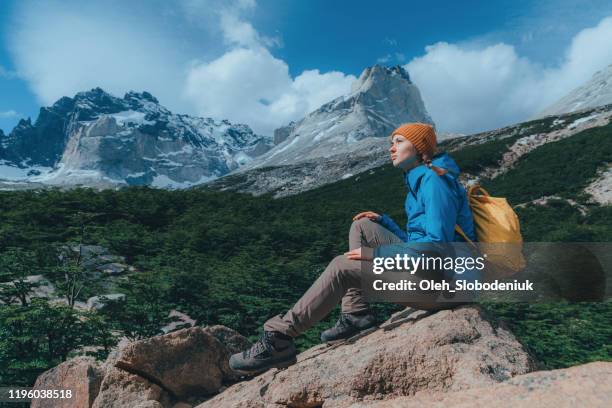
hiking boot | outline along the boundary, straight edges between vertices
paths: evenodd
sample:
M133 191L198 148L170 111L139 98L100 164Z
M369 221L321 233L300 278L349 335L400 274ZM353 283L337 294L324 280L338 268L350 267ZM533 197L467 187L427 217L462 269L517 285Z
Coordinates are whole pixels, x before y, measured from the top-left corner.
M356 313L342 313L339 319L334 326L326 330L321 333L321 342L329 343L341 340L346 339L362 331L370 328L376 326L376 318L369 310L364 312Z
M292 337L283 334L275 331L264 331L264 333L260 338L250 349L234 354L230 357L229 364L232 370L244 375L255 375L264 372L271 368L284 368L296 363L296 350Z

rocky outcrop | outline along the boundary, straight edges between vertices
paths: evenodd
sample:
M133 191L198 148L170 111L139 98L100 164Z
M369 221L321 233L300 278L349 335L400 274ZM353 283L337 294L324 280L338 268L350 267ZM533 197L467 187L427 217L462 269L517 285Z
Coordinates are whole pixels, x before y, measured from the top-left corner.
M57 256L58 261L65 264L80 264L90 279L98 281L100 285L100 295L90 297L85 301L77 300L74 305L77 309L88 310L98 310L104 308L109 301L119 301L125 299L125 295L118 293L110 293L111 290L115 290L115 283L127 274L138 271L134 266L127 264L123 256L111 254L107 248L97 245L77 245L63 245L58 249ZM45 298L53 303L66 304L67 300L56 288L50 280L43 275L30 275L25 278L25 282L32 285L32 291L26 298L27 302L36 297ZM11 282L1 282L2 285L15 285L16 281ZM13 299L12 303L19 303L19 299Z
M81 185L103 188L130 185L148 185L171 188L187 187L223 175L267 151L272 145L272 138L257 135L246 125L173 113L161 105L156 98L147 92L127 92L122 99L109 94L98 87L86 92L79 92L73 98L63 97L50 107L41 108L39 116L33 125L30 120L22 120L3 141L0 147L0 162L5 166L0 173L0 178L15 182L23 182L66 187Z
M102 383L100 393L93 407L110 408L130 406L137 402L156 401L163 407L171 407L176 403L189 401L194 398L201 398L217 393L226 383L235 381L238 377L229 368L228 361L230 354L238 348L246 348L251 344L242 336L233 330L223 326L210 326L182 329L168 334L130 343L123 344L120 348L110 355L106 364L108 371ZM228 341L229 348L223 342Z
M110 353L106 361L101 364L89 357L79 357L65 362L41 375L36 382L36 389L71 389L79 397L75 400L36 400L32 406L50 408L54 407L119 408L130 407L151 408L191 407L194 403L216 393L227 384L236 381L239 377L229 369L228 361L230 354L251 345L245 338L233 330L223 326L209 326L184 329L143 340L132 342L124 341Z
M22 281L30 286L31 290L29 294L27 294L25 298L27 302L30 302L33 297L52 298L55 292L55 286L46 278L42 275L30 275L21 279L5 282L0 282L0 287L7 287L19 285ZM6 299L0 300L0 305L2 305L6 302L14 304L20 304L21 300L17 296L13 296Z
M612 63L606 67L596 72L587 82L576 88L560 99L537 114L535 118L551 115L556 115L573 112L581 109L597 107L612 103Z
M389 162L388 141L382 138L371 137L360 141L359 148L336 156L301 162L297 164L252 169L244 172L235 172L204 185L203 188L244 192L256 195L272 193L275 198L294 195L368 171L377 171L373 168L379 167Z
M100 392L94 402L93 408L151 407L159 408L172 406L172 400L169 393L165 392L163 388L138 375L111 366L106 373L101 386Z
M591 201L604 205L612 205L612 164L608 163L607 168L603 169L599 171L596 179L585 188L585 192L591 196Z
M90 408L99 392L102 379L104 374L100 364L91 357L77 357L77 358L67 361L48 371L39 376L34 386L35 390L71 390L72 394L71 398L61 399L34 399L30 407L34 408Z
M185 399L195 395L209 395L217 392L222 385L223 381L234 377L228 365L228 353L225 347L208 329L194 328L174 332L164 335L132 343L125 347L116 361L115 366L125 371L138 374L142 377L150 380L156 384L163 384L164 389L180 399Z
M115 302L124 301L126 297L125 294L116 293L114 294L108 294L90 297L86 303L88 310L100 310L107 306L107 303L111 302Z
M484 169L478 176L480 179L491 179L499 176L505 173L509 170L525 155L539 147L545 144L555 142L570 137L588 129L605 126L609 123L612 118L612 106L587 110L568 117L568 119L560 117L552 122L552 127L548 129L544 129L540 132L527 135L516 140L503 155L499 163L495 166Z
M543 407L568 408L579 407L603 408L612 405L612 362L596 362L570 368L548 371L541 371L517 376L494 386L472 388L455 392L430 394L410 398L404 397L382 402L358 403L351 405L351 408L405 408L418 407L445 408L449 407L466 408L488 408L492 406L503 408L520 408Z
M294 128L296 123L292 121L287 125L274 130L273 137L273 141L274 145L280 144L281 143L287 139L290 135Z
M126 264L125 257L118 255L111 254L107 248L97 245L91 245L77 244L75 245L65 245L59 248L58 260L64 262L73 259L78 258L83 266L89 271L101 273L108 275L118 275L125 272L131 272L136 271L134 267Z
M296 364L284 370L273 369L252 379L243 381L226 365L229 355L249 347L249 342L236 332L224 326L194 327L136 342L124 342L112 352L103 364L81 357L64 363L40 376L36 383L38 389L60 388L78 390L78 398L67 405L61 400L35 401L33 407L156 408L284 408L314 408L471 407L500 406L504 407L565 406L608 407L612 396L612 363L593 363L562 370L531 372L535 363L514 336L500 324L489 319L478 307L464 306L456 309L432 313L407 309L394 315L378 328L332 346L318 345L300 354Z
M197 408L220 407L332 407L345 407L364 400L382 400L414 395L423 392L447 392L492 385L532 370L533 363L527 352L510 332L487 319L477 307L462 307L455 310L441 311L426 317L424 312L415 312L407 316L398 316L382 328L351 343L337 347L317 346L299 355L298 363L283 371L271 370L251 380L233 385L218 396L203 403Z
M79 263L83 268L89 279L98 281L100 285L100 294L98 295L89 297L85 302L79 301L75 301L75 307L85 310L100 310L106 307L107 303L125 300L126 295L121 293L114 293L116 282L120 281L127 274L132 273L137 271L135 267L126 263L125 257L113 254L105 247L97 245L73 244L67 244L60 247L58 251L58 260L66 265ZM67 301L63 297L57 298L50 297L52 302L64 303Z

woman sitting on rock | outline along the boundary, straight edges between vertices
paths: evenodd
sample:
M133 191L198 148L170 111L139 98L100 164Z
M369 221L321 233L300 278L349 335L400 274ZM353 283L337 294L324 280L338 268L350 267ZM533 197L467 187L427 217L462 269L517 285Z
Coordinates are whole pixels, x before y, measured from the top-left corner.
M407 231L403 231L388 215L369 211L360 213L355 216L349 232L349 252L334 258L316 281L287 313L275 316L264 323L264 335L249 349L231 356L229 364L234 371L253 375L274 367L286 367L296 362L296 351L293 339L327 316L341 300L341 317L335 325L321 334L321 340L328 343L348 338L361 331L376 326L376 320L365 299L361 287L361 261L371 261L370 257L361 251L362 246L372 247L413 242L465 242L455 230L456 223L472 241L476 240L472 215L467 199L465 190L458 181L459 169L454 160L446 153L434 155L436 148L436 136L434 128L430 124L408 123L397 128L390 136L390 157L393 165L404 172L404 181L409 191L406 198L405 207L408 219ZM425 303L405 304L421 309L438 309L449 307L433 301Z

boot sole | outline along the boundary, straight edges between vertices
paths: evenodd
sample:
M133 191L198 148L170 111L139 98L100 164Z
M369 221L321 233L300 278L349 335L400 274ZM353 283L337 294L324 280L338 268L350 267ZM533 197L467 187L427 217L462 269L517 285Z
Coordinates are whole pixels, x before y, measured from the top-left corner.
M277 369L281 370L285 369L294 364L297 363L297 359L298 358L294 357L290 360L284 361L279 362L272 366L255 370L245 370L231 369L236 373L246 376L255 376L263 373L273 368L277 368Z
M379 328L378 324L375 325L361 330L350 335L350 336L339 339L332 340L321 342L323 343L329 346L330 346L344 342L346 342L354 338L359 338L373 332Z

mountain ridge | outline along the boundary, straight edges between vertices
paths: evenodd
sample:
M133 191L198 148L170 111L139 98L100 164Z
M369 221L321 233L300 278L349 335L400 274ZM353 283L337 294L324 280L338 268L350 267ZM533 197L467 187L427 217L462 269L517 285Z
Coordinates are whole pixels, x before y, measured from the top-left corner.
M585 83L572 90L567 94L537 114L532 118L541 118L547 116L574 112L582 109L598 107L612 103L612 64L594 73L592 77Z
M12 177L16 181L30 181L62 186L84 184L91 186L135 185L149 184L160 187L185 187L225 174L272 147L272 139L254 133L247 125L233 124L226 120L217 120L172 113L148 92L128 92L120 99L99 88L94 89L77 93L74 98L62 97L51 106L41 108L35 123L22 119L9 135L2 139L0 154L4 172L27 170L22 176Z
M600 107L584 109L576 112L523 122L484 132L447 139L439 142L439 149L454 152L464 150L460 155L466 164L462 169L462 180L467 183L501 175L513 166L517 160L537 147L569 137L586 129L604 126L612 120L612 104ZM255 195L270 194L278 198L298 194L343 179L374 171L379 167L390 162L386 140L374 137L361 140L363 149L359 151L347 152L323 159L314 159L290 165L261 167L245 170L236 171L198 187L229 191L245 192ZM503 153L493 155L492 151ZM502 149L501 144L509 144ZM604 184L608 185L609 181L604 180Z

